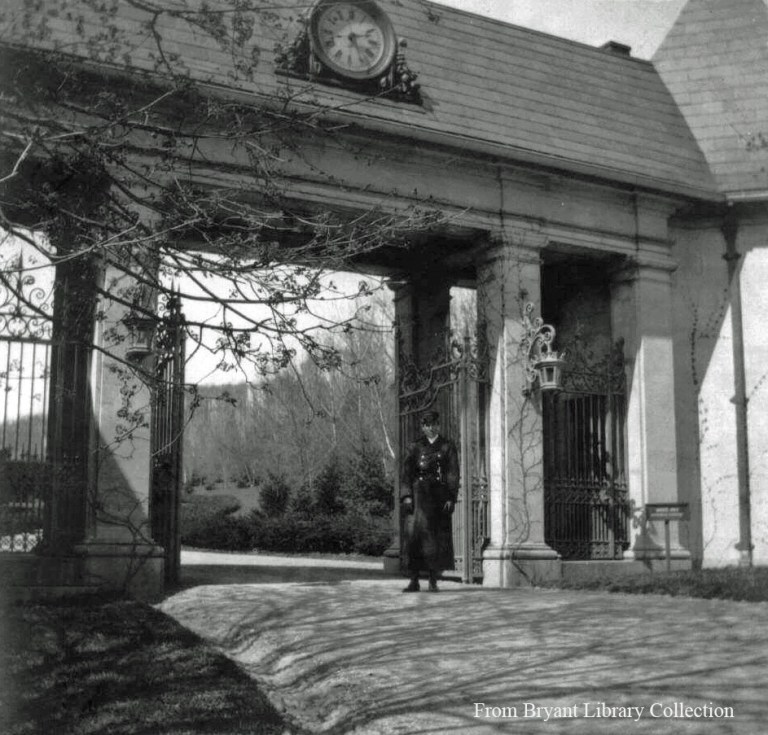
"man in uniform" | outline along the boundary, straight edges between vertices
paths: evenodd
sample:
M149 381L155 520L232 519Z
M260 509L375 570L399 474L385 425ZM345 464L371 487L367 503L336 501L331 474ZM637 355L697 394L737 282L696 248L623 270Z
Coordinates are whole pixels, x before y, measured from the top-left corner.
M409 448L404 461L401 488L401 505L404 521L403 561L410 577L410 582L403 592L415 592L420 589L419 572L425 569L429 574L429 592L438 592L437 579L443 569L454 569L454 557L451 518L457 498L459 483L459 471L458 454L454 443L439 433L439 414L435 411L429 411L422 415L421 424L423 436Z

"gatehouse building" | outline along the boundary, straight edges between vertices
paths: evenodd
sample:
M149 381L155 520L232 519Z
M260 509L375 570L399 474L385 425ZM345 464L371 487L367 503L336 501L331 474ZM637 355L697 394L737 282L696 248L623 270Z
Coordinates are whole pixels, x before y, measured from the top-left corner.
M454 528L458 573L464 581L504 588L568 575L609 574L632 570L767 563L768 555L767 445L768 301L763 285L768 278L768 130L763 128L768 102L768 7L763 0L689 0L651 61L634 58L629 47L613 41L593 47L420 0L285 1L279 10L258 12L239 46L217 42L218 25L191 21L192 0L159 8L119 2L102 10L51 0L43 10L10 0L1 37L6 101L20 79L37 80L45 115L83 115L100 94L130 95L132 104L163 84L155 38L177 71L195 82L201 104L297 108L322 122L279 151L281 177L291 199L310 209L349 213L432 211L436 224L407 234L408 248L383 246L360 255L356 265L389 278L396 309L400 451L414 436L419 411L438 407L461 448L462 481ZM162 364L170 388L159 400L140 379L130 381L138 417L128 430L130 450L111 439L125 430L121 375L106 352L130 359L135 339L101 350L113 329L126 330L129 305L103 295L94 303L94 282L110 293L133 278L128 269L104 262L87 268L61 260L46 325L32 324L23 289L0 284L0 379L11 393L14 362L47 365L34 392L44 396L44 419L5 419L1 465L2 563L22 585L122 587L151 598L178 574L179 433L172 428L183 411L179 310L165 320L172 358ZM213 192L244 183L257 195L264 181L252 161L213 133L185 161L186 184ZM477 292L477 338L464 340L450 325L450 289L459 285ZM55 54L82 68L83 82L64 110L48 107L47 86L56 82ZM3 184L3 203L9 213L27 186L45 187L40 167L27 166ZM165 125L187 133L201 108L183 101L163 107ZM137 133L130 155L160 176L161 145ZM85 172L82 181L61 182L85 213L98 196L98 179ZM66 253L77 230L46 233L58 254ZM395 573L399 565L399 517L384 565ZM35 554L22 542L38 517L44 540ZM7 104L2 123L11 131L18 122ZM21 424L38 443L15 438Z

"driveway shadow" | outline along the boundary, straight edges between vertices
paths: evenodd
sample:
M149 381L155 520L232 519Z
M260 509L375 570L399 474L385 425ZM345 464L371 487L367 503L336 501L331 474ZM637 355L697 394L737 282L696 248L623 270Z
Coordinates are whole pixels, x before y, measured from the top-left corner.
M195 587L168 598L159 608L219 647L252 675L267 691L272 701L300 720L310 732L375 734L456 732L476 735L521 729L528 735L616 733L626 729L637 735L691 733L753 735L762 731L768 715L764 694L768 681L768 605L616 594L526 590L500 590L444 584L441 595L402 595L400 579L329 580L327 569L315 573L301 572L289 583ZM660 715L676 704L731 708L733 718L650 716L652 705ZM586 717L586 704L644 708L643 718ZM498 708L496 716L476 716L477 703Z

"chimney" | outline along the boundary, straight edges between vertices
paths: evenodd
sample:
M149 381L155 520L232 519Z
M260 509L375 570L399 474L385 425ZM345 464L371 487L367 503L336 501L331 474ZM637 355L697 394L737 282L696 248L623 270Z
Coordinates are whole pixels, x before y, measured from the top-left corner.
M617 42L617 41L610 40L601 46L601 49L620 56L627 57L631 57L631 46Z

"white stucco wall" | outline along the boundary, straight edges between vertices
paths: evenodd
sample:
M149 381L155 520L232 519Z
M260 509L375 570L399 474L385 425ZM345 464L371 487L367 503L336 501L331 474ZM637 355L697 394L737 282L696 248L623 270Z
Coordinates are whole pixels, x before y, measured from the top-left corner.
M739 553L735 546L740 539L736 431L732 329L724 240L716 221L696 227L673 227L674 253L680 267L674 275L675 388L677 420L678 482L681 498L691 504L692 516L688 528L690 548L694 559L709 567L738 564ZM755 563L768 563L768 391L768 336L764 328L768 313L768 226L756 224L740 227L738 248L742 255L741 282L747 393L749 400L749 438L752 529Z

